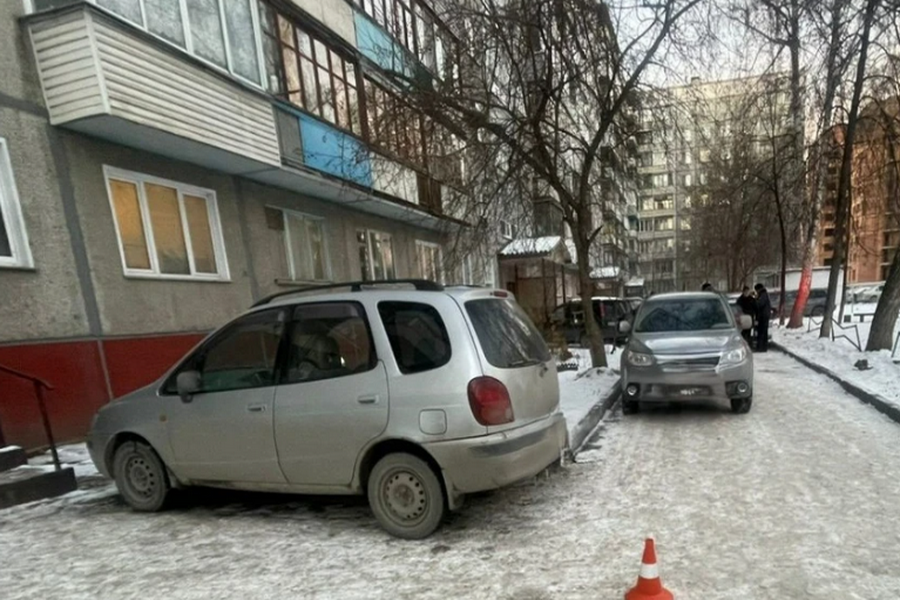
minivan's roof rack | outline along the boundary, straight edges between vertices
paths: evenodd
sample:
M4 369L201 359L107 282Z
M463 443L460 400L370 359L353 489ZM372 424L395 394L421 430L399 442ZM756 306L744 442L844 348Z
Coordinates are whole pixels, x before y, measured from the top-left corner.
M391 279L387 280L340 282L331 284L300 287L275 293L261 299L254 303L251 307L258 307L269 303L278 298L290 295L344 288L348 288L353 292L358 292L366 288L372 288L385 285L395 285L400 284L411 285L418 291L443 291L445 287L433 281L421 279Z

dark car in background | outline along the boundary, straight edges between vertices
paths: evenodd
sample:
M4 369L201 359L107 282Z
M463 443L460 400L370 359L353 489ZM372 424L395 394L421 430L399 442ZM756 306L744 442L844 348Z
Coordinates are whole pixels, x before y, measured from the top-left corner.
M604 342L620 344L627 341L628 335L619 332L619 322L624 321L631 321L637 309L634 299L628 299L609 297L593 297L592 302L596 318L600 324ZM556 331L564 336L567 344L577 344L583 347L589 346L584 320L584 316L581 300L574 299L556 307L550 317L550 324Z

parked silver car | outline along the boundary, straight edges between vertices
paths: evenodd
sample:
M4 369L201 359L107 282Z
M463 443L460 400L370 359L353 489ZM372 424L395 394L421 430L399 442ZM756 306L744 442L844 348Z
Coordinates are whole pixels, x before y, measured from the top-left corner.
M637 412L641 402L678 402L703 400L728 401L734 413L748 413L752 405L753 385L753 354L739 332L753 326L749 316L736 317L723 295L709 292L659 294L647 299L637 313L633 326L625 321L621 327L632 334L622 357L623 412L627 414Z
M369 284L346 284L343 288L272 297L210 335L159 381L102 407L94 420L87 445L99 471L114 478L122 497L136 510L153 511L163 508L171 488L191 485L304 494L366 494L376 518L389 533L406 538L424 538L439 526L446 510L460 507L463 494L496 488L533 476L559 459L567 442L554 360L536 328L507 291L483 289L445 289L429 282L414 282L417 289L379 289Z

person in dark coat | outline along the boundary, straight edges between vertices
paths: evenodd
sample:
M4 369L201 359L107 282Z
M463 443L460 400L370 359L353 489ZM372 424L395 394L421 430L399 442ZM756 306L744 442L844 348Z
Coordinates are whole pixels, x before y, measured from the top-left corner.
M707 291L711 292L715 291L711 283L707 282L706 282L702 285L701 290L705 292Z
M757 318L757 303L752 293L752 291L748 286L744 286L741 293L736 302L743 314L748 316L755 322ZM742 330L742 335L749 345L751 342L752 328L747 330Z
M763 284L759 283L754 288L757 294L756 306L757 316L757 344L756 349L760 352L766 352L768 347L768 333L770 317L771 317L772 307L767 290Z

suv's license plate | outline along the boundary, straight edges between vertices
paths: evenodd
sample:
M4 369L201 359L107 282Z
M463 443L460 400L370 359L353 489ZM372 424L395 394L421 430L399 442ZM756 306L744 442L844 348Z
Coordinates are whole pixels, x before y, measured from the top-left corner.
M679 390L679 395L689 397L701 395L705 393L705 388L699 387L686 387Z

